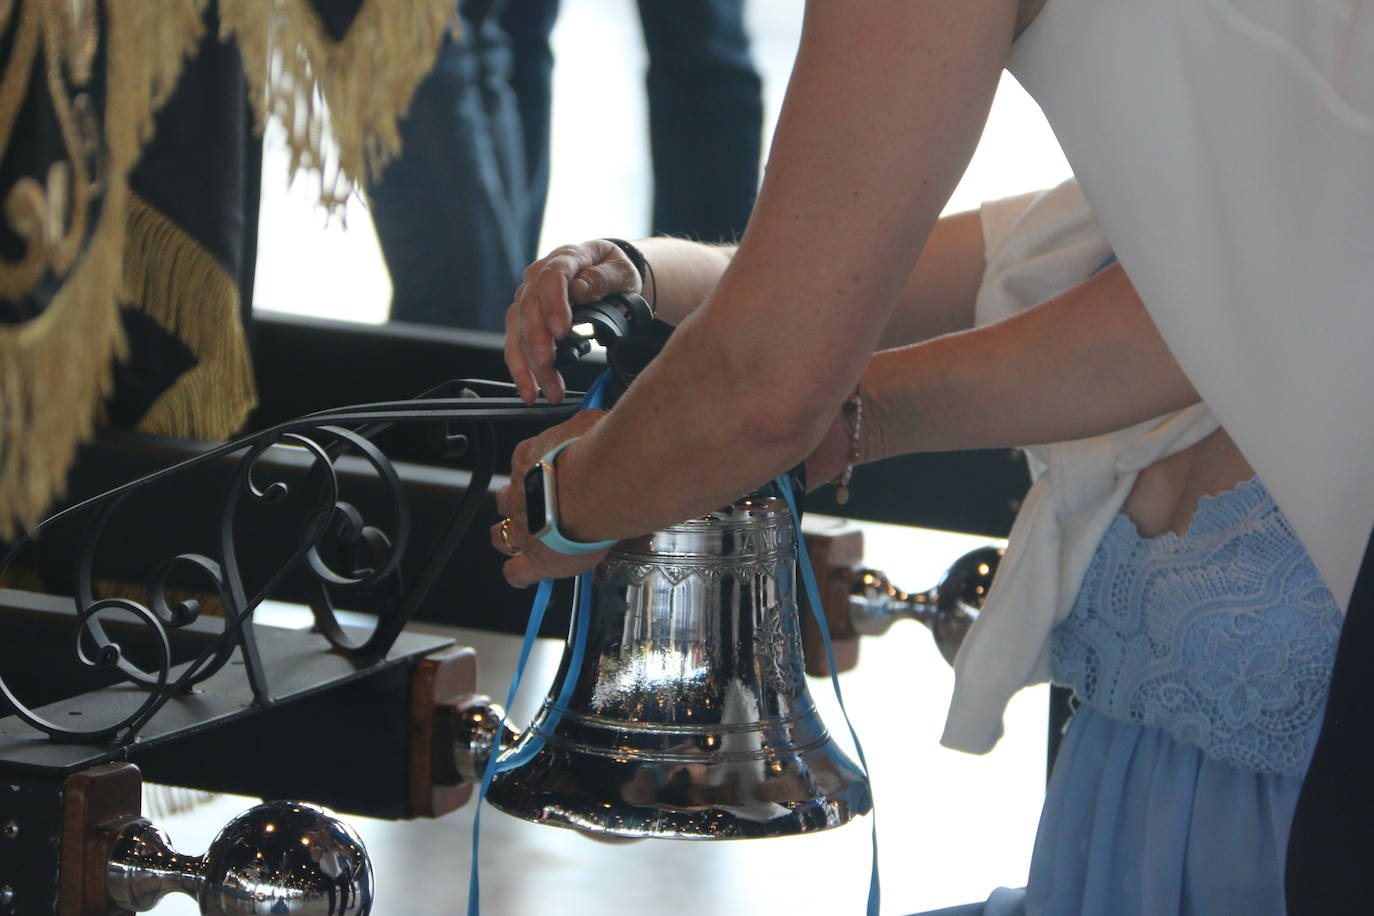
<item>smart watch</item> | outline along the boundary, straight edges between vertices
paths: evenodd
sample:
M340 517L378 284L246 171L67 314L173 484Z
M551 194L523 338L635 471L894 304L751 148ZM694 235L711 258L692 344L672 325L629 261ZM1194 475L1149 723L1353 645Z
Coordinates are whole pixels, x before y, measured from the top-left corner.
M557 455L579 437L572 437L551 448L525 475L524 486L527 524L530 534L558 553L570 555L582 555L600 552L615 544L616 540L589 542L574 541L564 536L558 527L559 517L555 464Z

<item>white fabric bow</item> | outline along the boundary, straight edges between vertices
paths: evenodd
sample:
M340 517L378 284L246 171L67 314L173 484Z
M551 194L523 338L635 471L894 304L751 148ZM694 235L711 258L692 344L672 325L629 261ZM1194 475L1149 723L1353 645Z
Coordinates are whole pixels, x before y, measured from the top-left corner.
M1049 679L1049 633L1069 612L1095 549L1128 495L1139 472L1160 459L1195 444L1219 427L1205 403L1103 436L1029 448L1035 481L1022 504L991 591L955 662L956 683L942 744L973 753L987 753L1002 735L1002 714L1011 696L1022 687ZM1053 297L1085 280L1111 253L1074 181L1069 181L1052 190L984 205L982 213L988 264L976 307L978 324L994 321Z

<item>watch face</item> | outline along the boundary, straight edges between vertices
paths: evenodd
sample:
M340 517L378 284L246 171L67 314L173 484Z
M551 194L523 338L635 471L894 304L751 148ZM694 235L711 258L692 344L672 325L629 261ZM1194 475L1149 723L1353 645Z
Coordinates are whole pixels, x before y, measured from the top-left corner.
M528 530L533 535L538 536L547 530L549 518L545 495L545 466L539 462L527 472L524 479L524 490Z

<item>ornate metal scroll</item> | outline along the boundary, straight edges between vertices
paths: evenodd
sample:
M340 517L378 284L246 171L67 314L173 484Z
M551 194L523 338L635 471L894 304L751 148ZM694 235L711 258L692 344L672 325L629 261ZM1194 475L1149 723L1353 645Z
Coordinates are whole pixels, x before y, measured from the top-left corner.
M425 597L477 515L495 469L495 426L505 421L559 420L576 411L577 403L529 406L509 394L512 386L470 380L444 384L414 400L357 405L315 413L226 444L85 501L52 516L19 539L0 563L2 573L27 544L58 524L78 520L84 524L76 565L76 623L71 647L80 666L105 670L147 692L133 711L116 721L78 729L46 719L20 701L0 675L0 695L21 720L59 741L128 743L169 700L217 673L238 653L256 704L269 704L268 675L261 663L250 624L255 610L292 576L304 575L316 625L333 650L365 663L384 656ZM198 466L242 452L219 518L216 556L187 552L162 559L149 575L146 603L123 597L96 597L95 562L107 526L131 497ZM471 482L412 583L401 583L400 564L410 545L411 514L399 474L374 439L395 425L431 425L451 454L460 449L472 457ZM281 504L291 488L282 480L268 480L260 459L278 445L294 446L308 456L291 552L262 582L248 583L239 560L243 506ZM174 666L169 633L199 618L199 602L169 598L172 577L195 578L224 608L224 629L191 661ZM342 497L337 463L345 454L362 458L390 498L389 518L374 522ZM348 636L335 615L335 592L361 588L379 589L388 596L373 632L360 642ZM101 620L113 614L127 615L151 637L153 659L136 665L110 636ZM477 390L501 392L498 396L479 397Z

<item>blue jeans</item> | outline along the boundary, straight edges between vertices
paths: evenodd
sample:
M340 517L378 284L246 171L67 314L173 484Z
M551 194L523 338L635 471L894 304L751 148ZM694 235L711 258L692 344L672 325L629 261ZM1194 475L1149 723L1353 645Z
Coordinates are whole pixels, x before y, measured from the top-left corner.
M523 268L535 258L548 186L552 57L548 40L558 12L558 0L461 0L462 36L445 40L433 72L421 83L401 124L403 152L369 188L373 218L393 285L391 319L499 331ZM756 194L761 146L762 118L761 82L752 62L743 22L743 0L640 0L640 15L650 59L647 83L655 186L652 231L709 240L733 240L742 233Z
M761 152L763 111L761 81L753 63L744 26L743 0L639 0L639 13L649 60L647 83L651 153L655 180L652 219L652 233L679 235L711 241L736 239L744 230L757 190ZM513 86L518 97L525 142L526 179L529 192L529 245L536 245L548 183L551 57L548 39L558 12L559 0L520 0L507 6L501 18L514 54Z
M525 265L534 257L524 224L528 208L521 123L514 92L510 86L511 48L498 20L506 0L464 0L459 6L463 34L445 39L433 71L418 87L400 127L404 151L369 188L373 219L393 285L392 320L503 331L504 316Z

